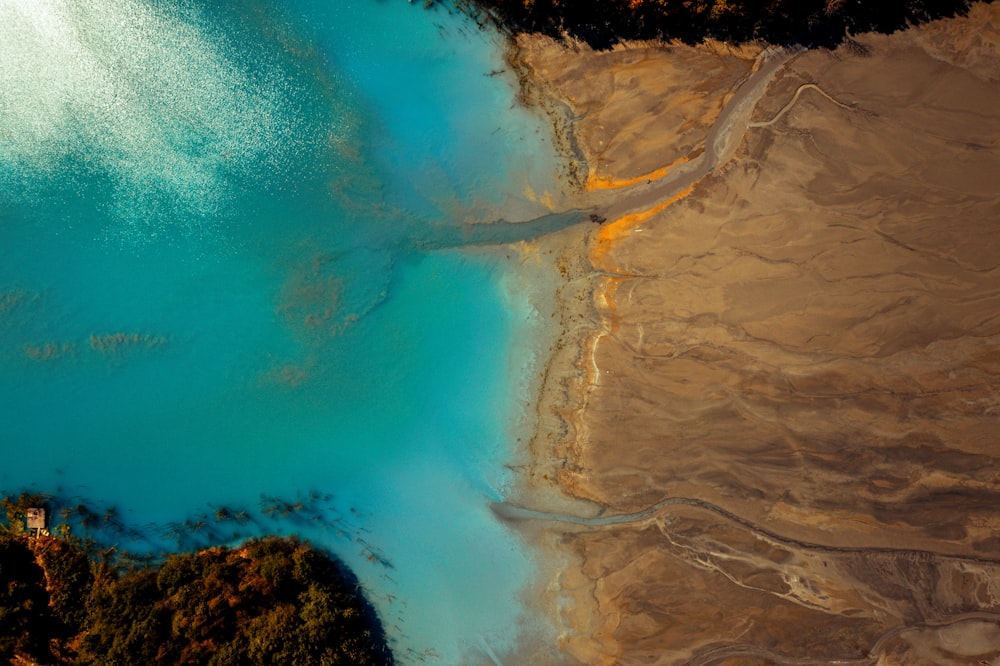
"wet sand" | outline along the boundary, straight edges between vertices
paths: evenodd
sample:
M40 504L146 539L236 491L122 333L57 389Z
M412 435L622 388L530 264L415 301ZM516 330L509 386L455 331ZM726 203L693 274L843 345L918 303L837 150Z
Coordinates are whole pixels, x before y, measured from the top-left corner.
M685 184L680 175L710 150L721 119L764 61L754 49L633 45L602 53L537 37L522 37L518 56L535 95L561 101L574 117L566 146L579 156L580 207L597 206L610 219L585 234L560 234L562 333L544 384L531 476L538 514L514 516L554 544L566 566L560 574L564 654L580 663L707 664L819 663L940 664L1000 663L1000 155L1000 6L975 6L969 18L945 20L889 36L865 35L835 51L787 52L759 95L731 127L730 144L706 173Z

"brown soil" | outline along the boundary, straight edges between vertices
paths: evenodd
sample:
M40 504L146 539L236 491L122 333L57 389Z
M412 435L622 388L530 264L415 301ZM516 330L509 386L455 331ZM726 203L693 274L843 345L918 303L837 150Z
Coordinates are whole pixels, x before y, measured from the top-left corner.
M885 664L1000 664L1000 233L1000 5L979 5L966 18L946 20L890 36L863 36L839 50L806 52L789 59L758 103L733 158L649 214L610 220L565 255L564 340L545 385L533 478L614 514L629 514L680 497L633 521L591 526L549 522L574 569L560 579L568 604L564 652L581 663L704 664L824 663L836 659ZM600 53L531 36L522 40L520 57L535 81L573 109L577 142L589 167L585 202L607 206L701 154L710 128L751 70L756 52L705 47L631 45Z

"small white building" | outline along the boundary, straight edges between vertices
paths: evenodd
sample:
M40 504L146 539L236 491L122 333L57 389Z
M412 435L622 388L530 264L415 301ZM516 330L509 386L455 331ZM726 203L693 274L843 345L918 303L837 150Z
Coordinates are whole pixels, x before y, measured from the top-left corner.
M33 507L26 510L26 525L29 536L35 536L48 535L46 520L46 512L44 508Z

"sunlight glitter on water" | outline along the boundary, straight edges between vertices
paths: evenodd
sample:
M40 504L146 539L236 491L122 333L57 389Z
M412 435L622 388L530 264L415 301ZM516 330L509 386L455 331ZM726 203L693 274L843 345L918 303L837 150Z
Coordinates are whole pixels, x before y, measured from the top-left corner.
M0 0L0 406L0 451L20 454L20 465L0 468L0 489L27 487L117 505L129 523L171 525L220 504L255 506L261 496L330 495L327 522L292 527L342 555L370 591L403 663L434 654L440 663L474 663L517 647L526 617L519 594L532 580L532 554L488 509L510 489L511 436L521 422L540 326L529 294L512 288L518 261L456 249L426 253L424 241L443 226L545 213L520 192L553 188L555 158L544 122L516 106L511 80L487 75L502 65L498 39L478 32L463 18L399 3L290 0L278 8L252 3Z

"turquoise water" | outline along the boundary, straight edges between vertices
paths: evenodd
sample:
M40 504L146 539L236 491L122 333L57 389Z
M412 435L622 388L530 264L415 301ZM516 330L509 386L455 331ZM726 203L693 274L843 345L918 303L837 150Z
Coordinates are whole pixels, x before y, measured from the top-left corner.
M259 507L261 494L285 498L321 497L314 519L252 520L242 533L275 529L300 533L334 550L355 570L381 615L396 655L404 663L487 663L546 631L520 602L537 569L524 542L495 520L488 505L512 492L513 439L523 424L542 320L512 252L452 247L468 225L496 219L526 219L548 212L530 194L554 188L555 154L545 122L515 105L511 77L494 74L503 67L498 37L478 31L466 18L397 1L286 0L272 3L129 0L0 0L0 454L0 489L29 488L118 507L125 523L147 526L147 548L168 548L167 527L222 506Z

